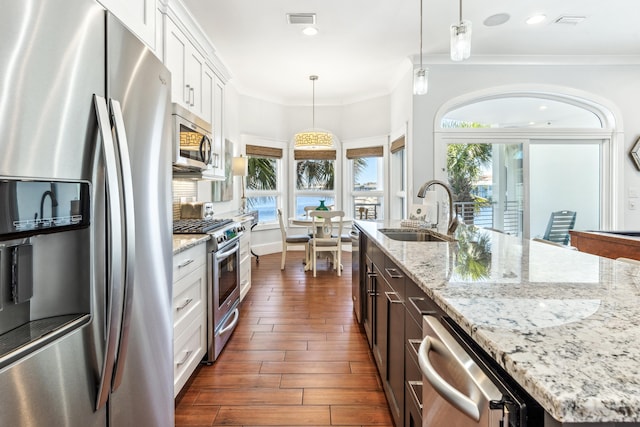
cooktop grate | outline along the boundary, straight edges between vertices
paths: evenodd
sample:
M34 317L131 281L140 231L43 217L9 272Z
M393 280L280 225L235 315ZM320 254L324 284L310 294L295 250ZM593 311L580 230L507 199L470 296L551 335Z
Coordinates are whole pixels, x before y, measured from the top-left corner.
M173 234L205 234L219 229L232 222L232 219L181 219L173 222Z

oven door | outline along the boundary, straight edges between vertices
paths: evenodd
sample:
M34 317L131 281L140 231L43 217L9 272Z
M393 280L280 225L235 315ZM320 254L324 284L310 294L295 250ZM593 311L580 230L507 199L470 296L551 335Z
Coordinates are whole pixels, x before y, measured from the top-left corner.
M240 284L240 249L239 238L237 237L219 251L210 253L210 265L209 270L210 283L208 303L208 346L207 363L214 362L231 335L239 319Z
M214 310L214 318L215 330L219 326L223 318L231 311L234 304L239 298L239 284L240 280L239 269L239 239L235 239L235 243L226 246L223 250L213 253L213 297L212 301Z

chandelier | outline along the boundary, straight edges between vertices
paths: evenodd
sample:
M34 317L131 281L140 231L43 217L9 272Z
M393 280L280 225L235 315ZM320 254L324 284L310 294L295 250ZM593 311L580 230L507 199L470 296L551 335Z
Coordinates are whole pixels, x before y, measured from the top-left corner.
M312 128L309 130L305 130L296 134L294 138L294 144L295 148L323 148L332 147L334 137L330 132L316 129L315 126L315 81L319 79L317 75L312 75L308 78L312 81L313 88L312 103Z

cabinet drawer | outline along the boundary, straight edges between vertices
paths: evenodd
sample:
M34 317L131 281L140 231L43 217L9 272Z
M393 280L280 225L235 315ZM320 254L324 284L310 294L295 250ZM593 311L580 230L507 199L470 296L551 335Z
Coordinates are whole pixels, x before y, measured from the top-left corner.
M385 257L385 262L383 271L385 279L393 290L397 294L398 298L404 301L406 297L405 286L405 273L392 261L387 257Z
M173 308L174 335L177 336L186 326L194 315L204 317L205 315L207 285L206 274L206 267L202 266L174 283L174 295L172 304Z
M206 264L206 244L203 243L181 252L173 256L173 279L174 283L199 267Z
M239 253L240 255L240 260L244 260L250 257L250 245L248 241L244 242L241 241Z
M429 314L439 316L443 314L442 310L437 305L434 301L430 299L420 287L411 280L405 280L406 306L407 311L413 318L417 322L421 325L422 323L422 315Z
M206 353L206 326L203 317L197 317L186 329L180 336L176 337L174 344L174 398L178 394L198 365Z

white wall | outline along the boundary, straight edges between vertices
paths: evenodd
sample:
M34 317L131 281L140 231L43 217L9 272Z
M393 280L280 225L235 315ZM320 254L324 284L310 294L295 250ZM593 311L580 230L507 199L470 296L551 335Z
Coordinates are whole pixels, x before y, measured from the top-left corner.
M593 94L593 99L621 113L621 122L616 125L617 130L624 129L623 143L619 153L623 170L617 206L621 211L619 228L632 229L640 229L640 210L631 210L627 208L627 188L632 187L640 187L640 174L633 165L627 154L640 133L640 106L637 101L640 91L640 65L499 65L463 63L461 64L440 64L430 65L429 90L427 95L414 97L413 112L413 154L410 158L413 164L413 190L410 183L411 194L415 194L415 188L425 181L434 177L433 164L433 141L434 119L438 110L445 102L472 92L507 86L512 88L518 86L525 88L538 87L552 87L570 94L577 92Z

